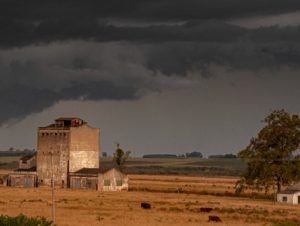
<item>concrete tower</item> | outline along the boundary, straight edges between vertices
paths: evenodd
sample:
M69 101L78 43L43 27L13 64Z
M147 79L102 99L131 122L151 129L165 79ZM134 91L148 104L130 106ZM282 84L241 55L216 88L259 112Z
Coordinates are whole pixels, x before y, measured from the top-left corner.
M37 156L37 173L39 185L51 185L52 171L53 170L55 184L63 187L67 187L69 183L69 177L68 179L69 172L75 172L83 168L99 168L100 144L100 129L90 127L86 122L79 118L59 118L55 120L55 123L45 127L38 127Z

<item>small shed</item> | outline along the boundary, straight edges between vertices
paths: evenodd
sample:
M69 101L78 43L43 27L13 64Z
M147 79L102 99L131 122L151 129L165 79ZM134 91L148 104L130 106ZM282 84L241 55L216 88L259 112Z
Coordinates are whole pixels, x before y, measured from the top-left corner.
M29 169L35 167L36 167L36 153L34 154L29 156L25 156L20 159L19 162L19 169Z
M98 181L99 181L98 184L99 184L98 189L100 191L128 191L128 176L119 170L115 168L111 168L113 169L103 170L100 169L100 171Z
M97 168L83 168L78 171L69 174L70 182L70 183L69 187L75 189L90 189L97 190L98 188L98 179L99 169Z
M298 184L295 184L286 188L286 189L278 193L277 194L277 202L283 203L294 204L299 205L300 203L300 183L296 183Z
M9 174L13 172L12 170L1 170L0 173L0 185L2 185L7 186L8 184L7 185Z
M37 187L37 176L36 169L34 166L33 168L27 169L19 169L9 174L7 180L7 184L8 186L17 187L27 187L25 188L33 187Z

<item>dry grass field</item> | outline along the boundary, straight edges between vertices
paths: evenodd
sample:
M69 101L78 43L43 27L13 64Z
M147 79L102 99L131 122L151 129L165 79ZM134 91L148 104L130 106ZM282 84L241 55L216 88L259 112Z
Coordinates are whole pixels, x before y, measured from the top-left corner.
M222 194L226 195L226 191L232 191L237 178L221 177L197 177L130 175L130 182L131 192L100 192L88 190L80 190L56 189L56 221L59 226L94 225L113 226L117 225L132 226L157 226L161 225L184 226L214 225L231 226L242 226L275 225L278 223L293 222L293 225L300 225L300 206L276 204L271 200L222 196ZM12 216L18 215L20 213L31 216L45 216L51 219L51 190L48 188L38 188L28 189L22 188L0 187L0 213ZM222 222L218 223L214 222L208 222L208 215L220 216ZM141 202L148 202L152 204L152 209L143 209L139 206ZM202 213L199 211L201 207L206 207L213 208L212 212L208 213ZM218 191L218 195L204 195L202 191L207 191L210 193ZM185 190L177 189L181 187Z

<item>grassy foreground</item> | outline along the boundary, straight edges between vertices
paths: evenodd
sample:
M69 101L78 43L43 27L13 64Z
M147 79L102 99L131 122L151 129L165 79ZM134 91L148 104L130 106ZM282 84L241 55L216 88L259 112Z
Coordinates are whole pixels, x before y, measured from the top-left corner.
M133 191L127 192L102 192L82 190L56 189L56 223L60 226L91 225L103 225L107 226L120 225L136 226L140 225L147 226L168 225L177 226L220 225L252 226L261 225L292 225L290 226L300 225L300 206L276 204L271 200L235 197L222 196L222 194L226 195L226 190L231 192L237 178L214 177L159 176L136 175L130 177L130 186ZM51 220L51 190L47 188L21 189L8 187L0 187L0 212L5 215L14 216L22 213L28 216L44 216ZM220 216L222 223L208 222L208 215ZM140 202L148 202L152 204L152 208L147 210L140 208ZM204 195L200 192L205 190L212 192L218 191L221 195ZM206 207L213 208L212 212L208 213L202 213L199 211L201 207ZM182 191L171 190L177 187L186 187L196 192ZM145 190L146 186L151 190ZM292 224L282 224L288 222Z

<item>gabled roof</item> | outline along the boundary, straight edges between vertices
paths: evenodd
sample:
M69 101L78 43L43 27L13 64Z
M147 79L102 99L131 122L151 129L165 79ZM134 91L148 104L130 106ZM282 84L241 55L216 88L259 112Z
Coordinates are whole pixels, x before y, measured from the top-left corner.
M284 190L278 193L283 194L293 194L299 192L300 192L300 182L297 183L288 187Z
M32 158L36 156L36 153L35 153L32 155L23 156L22 158L19 159L24 162L31 159Z
M125 176L128 175L119 169L121 168L117 167L118 168L113 167L113 168L101 170L100 168L100 174L104 175L111 171L114 171L118 173L116 174L121 174Z
M108 164L100 164L99 172L102 173L102 174L107 172L112 169L117 169L118 171L119 167L115 162L112 162Z
M291 186L290 185L287 189L286 187L286 190L293 191L300 191L300 182L295 184Z
M79 120L85 121L83 120L78 117L60 117L54 120L57 121L63 121L76 120L76 119Z

